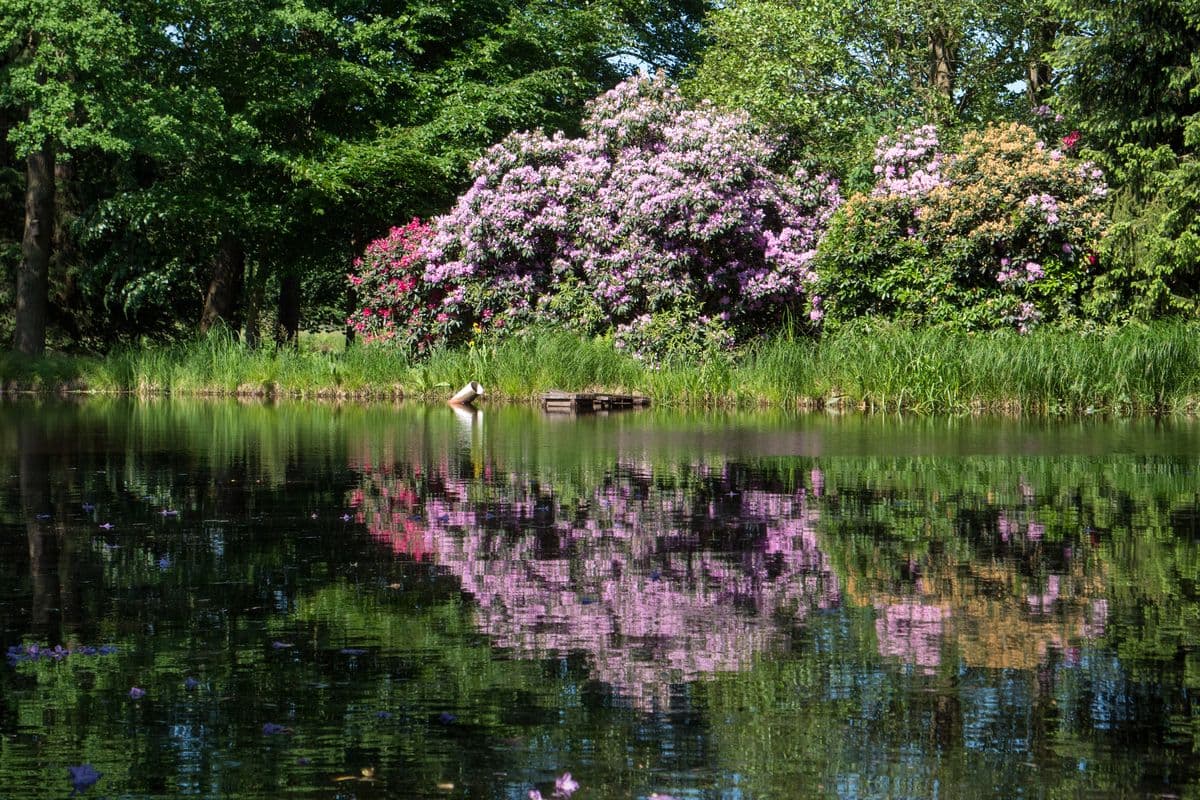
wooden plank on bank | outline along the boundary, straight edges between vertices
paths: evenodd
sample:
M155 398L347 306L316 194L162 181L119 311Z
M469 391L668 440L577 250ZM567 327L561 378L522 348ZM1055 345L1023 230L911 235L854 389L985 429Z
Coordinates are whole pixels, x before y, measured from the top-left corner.
M638 395L624 395L604 393L581 393L552 390L541 395L541 403L544 411L558 413L577 413L600 412L645 407L649 405L649 398Z

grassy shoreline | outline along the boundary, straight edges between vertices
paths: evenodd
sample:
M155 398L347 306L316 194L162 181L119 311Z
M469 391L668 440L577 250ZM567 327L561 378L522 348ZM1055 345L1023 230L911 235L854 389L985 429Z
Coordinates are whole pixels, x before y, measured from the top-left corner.
M107 394L373 399L444 399L470 379L481 382L492 400L528 401L547 389L624 391L644 394L661 406L827 408L936 413L995 412L1021 414L1200 414L1200 323L1166 322L1082 332L1045 329L1023 336L1010 332L967 333L866 321L816 340L779 335L731 357L653 369L615 350L607 340L591 340L560 332L547 332L496 344L435 353L428 361L416 364L385 348L350 348L341 353L303 348L298 351L251 350L228 337L214 337L184 345L114 352L102 357L49 356L31 361L9 354L0 357L0 386L5 394L86 392Z

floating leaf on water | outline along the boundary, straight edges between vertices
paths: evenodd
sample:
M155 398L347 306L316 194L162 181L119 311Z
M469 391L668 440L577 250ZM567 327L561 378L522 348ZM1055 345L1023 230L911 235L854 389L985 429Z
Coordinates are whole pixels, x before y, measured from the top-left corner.
M360 775L352 775L348 774L335 777L333 782L359 781L362 782L375 782L375 767L365 767L360 770Z
M443 791L451 791L455 788L455 784L451 782L441 782L435 785L437 789Z
M94 765L88 764L84 764L76 766L68 766L67 768L73 789L72 794L84 792L98 782L101 778L103 774L95 769Z

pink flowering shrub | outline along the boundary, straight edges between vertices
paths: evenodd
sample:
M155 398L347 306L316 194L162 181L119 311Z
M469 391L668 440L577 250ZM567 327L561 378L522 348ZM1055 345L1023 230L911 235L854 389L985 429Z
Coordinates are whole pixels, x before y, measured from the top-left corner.
M869 194L854 195L843 207L824 242L819 262L826 305L833 323L868 314L976 328L1011 326L1025 333L1040 322L1068 318L1079 314L1079 299L1095 276L1095 250L1106 225L1104 176L1094 164L1076 158L1071 150L1049 146L1025 125L1010 122L967 133L953 153L944 151L932 126L882 141L877 149L876 186Z
M421 248L432 235L432 228L416 218L403 227L393 227L388 235L370 243L363 256L354 260L355 271L347 276L357 294L359 309L346 321L366 343L390 343L416 354L423 353L436 343L444 342L450 333L461 328L461 320L450 315L456 305L446 302L455 290L445 285L432 286L425 281L426 260Z
M783 176L769 168L777 156L772 142L752 132L744 115L720 113L708 105L690 106L664 78L633 77L590 103L580 139L534 132L510 135L475 164L473 184L449 213L435 220L424 277L428 286L439 290L443 311L451 318L519 329L539 324L561 325L588 335L619 332L618 343L645 357L660 358L664 346L692 357L710 341L736 341L763 330L787 312L806 317L813 309L810 289L818 281L813 265L817 243L840 199L833 181L798 170ZM681 342L659 343L638 333L652 327L673 333Z

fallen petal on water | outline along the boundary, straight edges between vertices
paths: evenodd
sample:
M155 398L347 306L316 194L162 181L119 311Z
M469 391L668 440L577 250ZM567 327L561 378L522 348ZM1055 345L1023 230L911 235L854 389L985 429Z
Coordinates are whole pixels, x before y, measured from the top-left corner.
M571 776L570 772L566 772L555 781L555 795L561 797L566 798L579 789L579 784Z

